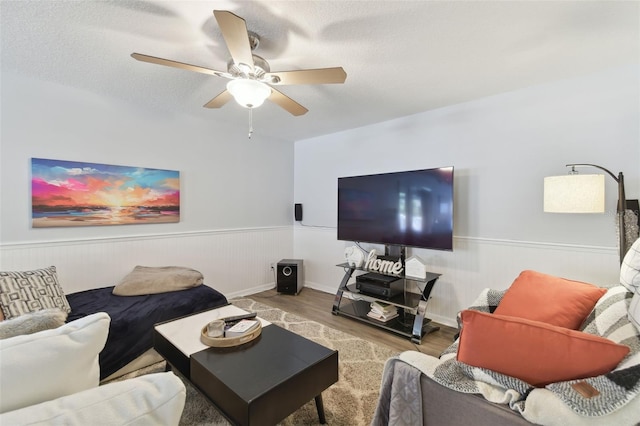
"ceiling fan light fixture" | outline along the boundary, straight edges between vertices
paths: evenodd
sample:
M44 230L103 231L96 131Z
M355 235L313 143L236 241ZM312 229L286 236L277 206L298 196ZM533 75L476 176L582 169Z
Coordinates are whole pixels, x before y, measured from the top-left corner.
M271 95L271 88L267 85L258 81L249 79L235 79L237 80L232 80L227 83L227 89L235 99L237 103L246 108L255 108L261 106L266 99Z
M204 105L205 108L219 108L225 105L233 98L242 106L251 110L262 105L267 98L294 116L299 116L307 113L308 109L271 86L280 85L326 84L343 84L346 78L346 72L340 67L281 71L271 75L269 63L263 58L252 53L259 43L259 36L247 30L245 19L231 12L224 10L213 10L214 15L231 58L227 63L227 72L220 71L196 65L133 52L131 55L135 60L231 79L224 90Z

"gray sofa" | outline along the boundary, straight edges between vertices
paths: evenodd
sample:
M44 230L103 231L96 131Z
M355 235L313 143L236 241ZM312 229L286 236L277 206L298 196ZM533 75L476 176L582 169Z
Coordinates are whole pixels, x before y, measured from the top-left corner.
M586 379L566 381L535 387L518 379L489 370L467 365L457 360L458 339L438 358L414 351L408 351L388 360L385 367L378 403L372 425L414 425L419 424L439 426L454 425L522 425L537 424L550 426L593 425L637 426L640 420L640 268L626 268L632 278L610 288L597 302L580 327L581 332L599 336L621 345L628 346L630 351L611 372ZM486 289L478 298L471 308L489 313L494 311L504 293ZM601 392L596 397L587 397L579 394L572 385L578 382L586 382ZM640 266L640 252L634 266ZM636 248L640 251L640 243L635 243Z
M532 424L516 412L510 409L507 405L488 402L484 397L478 394L462 393L448 388L439 384L409 364L399 362L394 364L392 375L396 377L404 377L419 376L420 401L421 407L417 407L415 411L416 415L410 422L406 415L406 411L400 407L406 403L401 401L395 409L386 408L386 415L378 416L372 424L378 426L386 425L419 424L434 426L450 426L473 425L511 426L528 425ZM383 394L388 391L387 398L389 405L399 402L403 398L396 394L391 395L392 384L387 384ZM378 409L382 408L379 403Z

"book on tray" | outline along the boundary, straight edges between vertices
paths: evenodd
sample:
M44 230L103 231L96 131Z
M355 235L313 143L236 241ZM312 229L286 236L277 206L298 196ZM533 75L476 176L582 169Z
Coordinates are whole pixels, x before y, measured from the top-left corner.
M394 318L398 317L398 313L389 314L385 315L375 313L371 311L367 314L368 317L378 321L385 322L387 322Z
M378 321L386 322L398 316L397 307L393 305L378 301L373 301L375 302L371 302L371 308L367 316Z
M397 313L397 307L391 304L386 303L379 301L374 301L370 303L371 311L372 311L376 313L383 314Z
M258 327L259 321L257 320L253 320L243 319L226 329L225 328L224 337L236 337L241 336L254 330Z

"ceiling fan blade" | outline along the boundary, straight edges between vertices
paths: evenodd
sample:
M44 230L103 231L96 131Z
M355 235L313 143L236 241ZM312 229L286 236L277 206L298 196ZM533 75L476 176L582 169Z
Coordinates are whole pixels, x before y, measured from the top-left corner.
M172 67L201 73L211 75L228 78L233 78L230 74L223 72L211 69L189 64L171 60L156 57L142 54L138 53L132 53L131 56L135 59L140 61Z
M267 81L271 80L269 84L282 85L309 84L342 84L346 79L346 73L342 67L335 67L333 68L312 69L302 70L286 71L267 73L265 77Z
M290 113L295 116L299 116L305 114L309 110L298 103L274 88L271 88L271 94L268 99L281 107Z
M220 108L232 99L233 99L231 93L226 90L225 90L205 104L204 107L209 108Z
M254 65L252 51L245 20L229 11L215 10L213 12L226 43L228 49L234 62L238 65L243 64L247 64L253 71Z

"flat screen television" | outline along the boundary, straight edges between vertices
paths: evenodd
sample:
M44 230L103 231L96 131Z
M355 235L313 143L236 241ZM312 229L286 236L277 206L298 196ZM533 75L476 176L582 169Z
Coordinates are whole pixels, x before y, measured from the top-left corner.
M337 232L338 240L384 244L394 246L403 246L450 251L453 249L453 187L454 167L448 167L338 178L338 209Z

